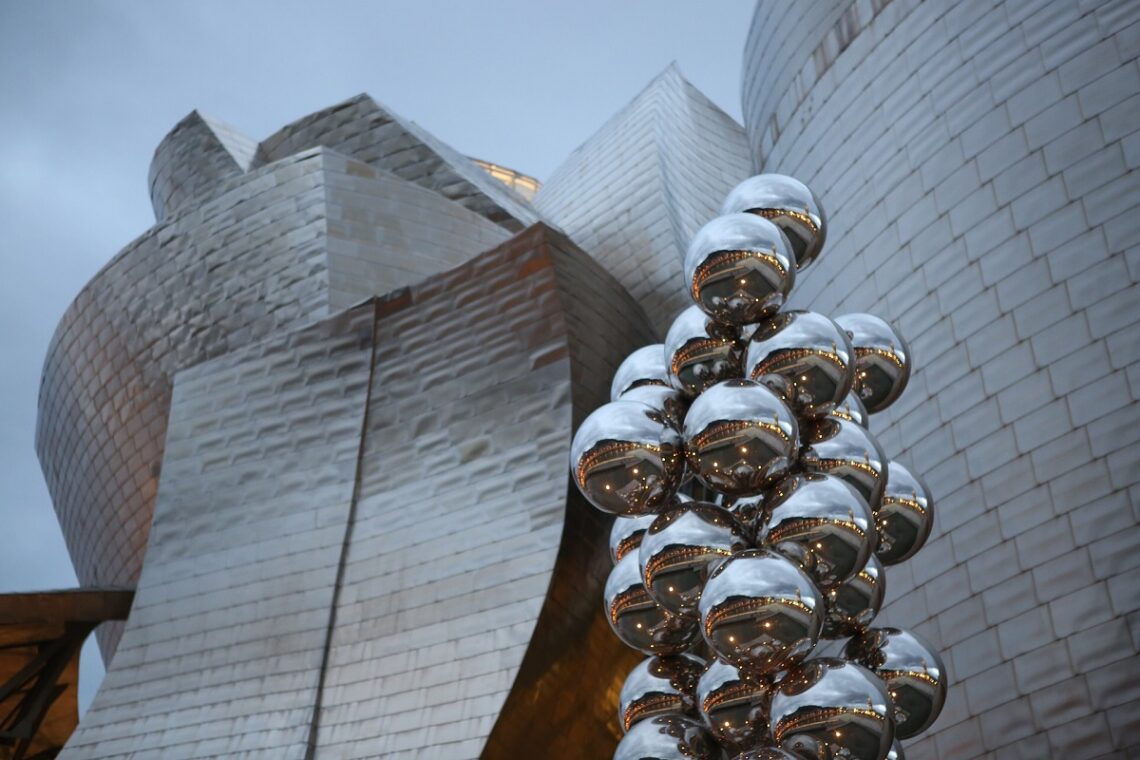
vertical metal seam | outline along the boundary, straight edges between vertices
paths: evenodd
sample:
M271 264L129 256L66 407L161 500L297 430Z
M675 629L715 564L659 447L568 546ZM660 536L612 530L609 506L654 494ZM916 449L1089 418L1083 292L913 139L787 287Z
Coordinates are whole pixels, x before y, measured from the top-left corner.
M365 394L353 486L332 596L314 704L306 746L305 760L315 760L323 697L331 651L332 639L336 624L339 599L346 568L348 551L352 538L361 488L362 470L377 357L379 308L377 298L372 298L371 303L372 313L370 325L371 341L369 356L368 383Z

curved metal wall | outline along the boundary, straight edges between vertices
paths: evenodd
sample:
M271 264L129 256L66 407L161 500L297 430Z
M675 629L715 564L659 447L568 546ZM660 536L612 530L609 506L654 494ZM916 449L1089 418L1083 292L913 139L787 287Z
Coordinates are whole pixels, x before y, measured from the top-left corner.
M88 713L61 758L325 757L597 757L609 754L621 734L612 705L628 668L640 658L612 635L599 599L609 570L608 518L586 505L570 482L566 463L572 428L608 396L608 379L629 350L652 339L644 313L615 280L559 233L539 224L452 270L299 329L283 331L176 374L156 514L136 599L117 657Z
M323 317L372 295L390 291L456 265L509 237L505 229L434 192L326 148L315 148L234 177L213 188L210 200L177 210L122 251L94 277L63 316L47 352L41 384L36 449L81 584L133 586L141 569L161 466L173 373L283 329ZM121 623L99 628L105 657L113 654ZM208 139L203 163L212 167L217 142ZM194 163L188 147L178 153L184 168ZM191 126L202 136L205 123L191 117Z
M893 321L910 340L918 369L901 401L872 425L888 453L925 474L939 504L935 533L918 558L891 569L885 620L919 629L943 649L953 682L947 707L930 734L906 747L908 758L1048 757L1117 758L1140 753L1140 695L1133 686L1140 663L1140 514L1140 329L1140 131L1140 4L1124 2L942 2L842 0L798 4L761 0L744 55L744 114L757 168L797 176L817 190L830 216L829 242L820 260L798 278L792 304L834 314L869 310Z

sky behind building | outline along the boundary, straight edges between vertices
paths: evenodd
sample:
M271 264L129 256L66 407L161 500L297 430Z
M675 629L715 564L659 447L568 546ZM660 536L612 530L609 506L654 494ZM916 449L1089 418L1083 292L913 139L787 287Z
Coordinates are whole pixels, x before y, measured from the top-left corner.
M316 5L297 2L99 2L9 3L0 5L0 253L0 342L4 370L0 375L0 523L9 529L0 556L0 592L74 586L75 578L32 446L41 363L54 328L71 300L102 265L153 223L146 176L153 151L164 135L193 108L224 121L258 141L290 121L364 91L461 151L542 179L674 59L686 77L735 118L740 119L740 60L752 9L752 0L725 0L716 3L652 2L545 4L500 0L493 2L332 2ZM80 704L90 700L102 671L95 656L86 656Z

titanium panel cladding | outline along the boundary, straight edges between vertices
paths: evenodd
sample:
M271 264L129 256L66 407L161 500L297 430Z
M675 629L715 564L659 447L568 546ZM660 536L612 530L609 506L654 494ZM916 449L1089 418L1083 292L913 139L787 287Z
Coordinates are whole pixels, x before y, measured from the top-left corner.
M819 193L829 214L829 242L821 259L798 281L792 304L828 312L870 311L893 321L909 339L919 368L902 400L872 422L886 453L925 473L939 505L935 530L920 559L891 577L885 620L916 628L942 648L953 680L948 705L930 735L907 746L907 758L1048 757L1124 758L1140 751L1140 703L1131 677L1140 667L1140 533L1135 506L1140 500L1140 339L1140 183L1134 146L1140 144L1140 4L1124 2L933 3L904 0L789 4L764 0L757 7L744 54L743 108L756 168L795 175Z

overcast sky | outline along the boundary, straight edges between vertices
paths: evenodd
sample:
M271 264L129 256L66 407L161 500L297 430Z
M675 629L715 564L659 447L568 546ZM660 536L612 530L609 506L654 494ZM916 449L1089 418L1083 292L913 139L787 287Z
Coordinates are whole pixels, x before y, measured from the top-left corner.
M365 91L461 151L543 178L674 59L685 76L739 121L739 68L753 0L624 0L453 2L257 2L237 0L199 2L0 0L0 397L0 523L5 529L0 549L0 592L73 587L75 578L33 449L39 371L54 327L76 293L114 254L154 223L147 191L147 171L155 146L178 120L195 108L259 139L301 116ZM89 702L103 671L90 645L84 657L80 704Z

